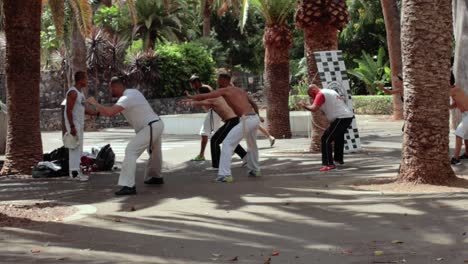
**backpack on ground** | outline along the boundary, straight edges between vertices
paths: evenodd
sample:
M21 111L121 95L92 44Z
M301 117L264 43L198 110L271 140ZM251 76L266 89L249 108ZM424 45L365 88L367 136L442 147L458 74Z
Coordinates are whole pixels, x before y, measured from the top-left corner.
M113 167L115 162L115 154L110 146L110 144L108 144L101 148L96 157L95 163L98 171L107 171L112 170Z
M45 153L43 156L43 161L49 161L62 168L60 170L54 171L47 167L42 165L36 165L33 169L33 178L55 177L66 176L69 174L69 153L68 149L64 147L59 147L61 148L56 149L49 153Z

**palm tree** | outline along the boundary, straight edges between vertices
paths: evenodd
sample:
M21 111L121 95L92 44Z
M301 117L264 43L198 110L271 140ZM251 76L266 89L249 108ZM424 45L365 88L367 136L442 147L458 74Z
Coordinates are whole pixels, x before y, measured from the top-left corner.
M42 159L42 146L40 130L39 99L40 65L40 39L42 6L40 1L20 0L3 0L3 9L5 21L6 53L7 104L9 108L9 114L7 143L5 163L0 174L3 175L21 173L30 175L32 166Z
M145 50L151 49L155 49L156 40L163 41L174 41L187 40L189 35L193 34L192 29L195 20L193 14L189 10L185 0L174 0L170 1L160 0L140 0L135 3L138 16L138 22L137 31L142 35Z
M305 51L308 67L308 76L309 82L321 86L320 78L317 75L317 68L314 56L314 52L338 49L338 30L340 30L347 24L348 18L348 12L345 0L300 0L295 18L296 22L296 26L304 31L304 39ZM323 113L319 111L312 114L312 121L313 132L310 150L314 152L320 151L320 144L323 131L322 127L326 127L328 122Z
M401 51L400 30L400 14L397 3L397 0L381 0L381 3L385 22L387 37L388 52L389 52L392 81L392 89L403 91L402 82L398 80L398 74L402 73ZM399 94L393 94L393 120L399 120L403 119L403 103Z
M265 56L265 86L268 106L267 111L267 115L269 131L274 137L283 138L291 138L291 133L289 115L288 99L289 91L289 49L292 44L292 36L291 31L287 24L288 17L294 9L294 4L295 0L243 0L243 11L241 15L241 28L246 23L247 10L250 4L258 10L265 18L266 22L266 26L264 34Z
M450 65L452 46L452 8L451 1L433 1L405 0L403 4L402 15L402 54L405 96L405 108L406 118L400 175L399 180L405 182L436 184L446 184L456 177L449 163L449 95Z

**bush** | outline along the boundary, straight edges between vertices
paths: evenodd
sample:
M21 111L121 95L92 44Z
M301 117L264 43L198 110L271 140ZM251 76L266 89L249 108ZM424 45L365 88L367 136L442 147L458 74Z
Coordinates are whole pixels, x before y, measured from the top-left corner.
M156 51L159 62L159 70L160 78L157 84L158 88L161 92L161 97L174 97L183 96L185 90L189 90L190 88L188 80L192 74L197 74L200 78L202 82L213 85L215 80L214 71L214 62L209 52L199 45L191 43L186 43L182 44L173 44L159 45Z
M392 96L353 96L353 104L355 114L382 115L391 115L393 112L393 103ZM297 107L297 103L302 100L306 101L310 100L308 96L300 95L293 95L295 96L290 96L289 101L289 109L293 111L302 110Z

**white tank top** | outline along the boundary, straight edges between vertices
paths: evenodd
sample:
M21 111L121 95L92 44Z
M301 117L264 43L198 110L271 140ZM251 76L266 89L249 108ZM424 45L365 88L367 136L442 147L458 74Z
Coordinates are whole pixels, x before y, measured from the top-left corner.
M343 97L339 95L336 91L329 89L323 89L320 91L325 97L325 103L321 107L321 109L325 114L328 120L331 122L338 118L350 118L354 116L353 112L349 109L345 102Z
M73 122L76 127L84 128L85 113L85 109L86 99L84 95L84 94L74 87L72 87L67 91L66 96L67 99L68 95L71 91L75 91L77 93L77 97L72 111L73 115ZM67 115L67 105L65 101L65 109L64 113L65 123L67 128L69 127L69 123Z

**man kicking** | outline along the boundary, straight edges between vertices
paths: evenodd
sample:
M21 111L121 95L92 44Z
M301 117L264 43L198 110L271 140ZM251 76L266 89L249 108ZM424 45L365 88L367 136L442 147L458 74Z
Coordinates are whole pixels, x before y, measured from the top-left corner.
M125 155L118 183L122 188L114 194L119 195L131 195L136 194L135 179L137 160L146 148L150 156L146 168L144 184L163 184L162 171L162 164L161 137L164 129L164 125L162 121L149 104L141 92L135 89L126 89L123 82L117 77L113 77L110 82L111 96L119 98L116 104L111 107L106 107L100 104L93 98L89 98L88 102L93 105L100 111L102 116L114 116L120 113L124 115L128 123L135 129L136 135L128 144L125 150Z
M261 176L258 151L256 140L257 136L257 132L260 122L258 114L258 109L252 99L250 99L246 91L240 88L229 85L210 93L191 96L188 98L198 101L212 98L223 97L234 112L240 119L240 123L234 126L230 132L226 136L223 142L219 167L218 176L215 180L217 182L232 182L233 178L231 172L231 161L233 152L244 136L246 139L249 153L246 157L249 176L256 177ZM220 74L218 80L224 81L230 84L231 75L225 74Z
M218 130L221 125L221 119L218 114L208 107L204 106L205 111L207 111L204 122L200 130L201 140L201 144L200 153L191 161L205 161L205 151L207 143L209 138L214 132ZM202 83L197 75L192 75L189 81L191 88L195 90L198 94L202 94L212 92L213 88L208 85Z

